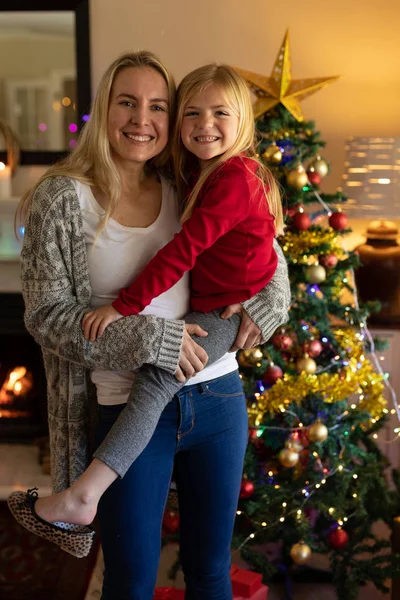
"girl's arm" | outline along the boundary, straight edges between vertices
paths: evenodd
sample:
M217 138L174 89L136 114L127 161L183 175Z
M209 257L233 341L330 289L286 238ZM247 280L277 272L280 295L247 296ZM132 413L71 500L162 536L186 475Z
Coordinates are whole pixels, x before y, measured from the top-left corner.
M224 177L216 178L208 188L199 207L195 208L190 218L184 223L180 232L175 235L173 239L160 250L128 288L121 290L119 296L112 304L118 313L126 316L139 313L156 297L169 289L180 280L184 273L192 269L198 256L213 245L217 240L231 230L248 216L251 193L248 182L241 169L237 167L229 167L224 170ZM275 260L271 244L271 262Z
M22 290L25 303L25 326L40 346L68 360L90 368L109 370L131 370L145 363L153 364L173 373L177 370L184 329L184 322L160 319L150 316L134 316L118 321L108 328L102 337L94 343L85 340L81 325L82 318L88 310L91 295L85 245L82 235L82 219L79 205L73 184L66 178L49 178L38 188L32 201L21 254L22 280Z

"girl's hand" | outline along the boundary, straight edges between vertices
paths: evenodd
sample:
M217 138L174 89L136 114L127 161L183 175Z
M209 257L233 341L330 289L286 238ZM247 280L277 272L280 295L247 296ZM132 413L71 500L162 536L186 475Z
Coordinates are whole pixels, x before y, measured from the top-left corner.
M111 305L106 305L85 314L82 321L82 327L84 331L84 337L92 342L101 337L105 329L109 324L124 317Z
M179 366L175 374L176 379L180 382L184 383L188 379L204 368L208 360L208 356L204 349L199 346L189 335L195 335L203 338L209 334L198 325L192 324L186 324L180 356Z
M229 318L236 313L241 313L241 323L238 334L233 346L229 349L231 353L240 349L249 349L260 344L262 340L261 333L261 329L257 326L244 309L240 303L229 305L220 316L225 319Z

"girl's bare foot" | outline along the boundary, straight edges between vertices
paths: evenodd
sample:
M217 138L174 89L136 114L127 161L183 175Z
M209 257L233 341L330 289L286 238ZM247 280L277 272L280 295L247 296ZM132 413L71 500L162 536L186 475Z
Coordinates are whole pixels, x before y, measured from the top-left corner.
M81 495L74 494L74 490L70 488L59 493L46 497L38 498L35 504L35 510L38 516L49 522L63 522L80 525L89 525L93 520L97 511L97 499L93 499L85 498Z

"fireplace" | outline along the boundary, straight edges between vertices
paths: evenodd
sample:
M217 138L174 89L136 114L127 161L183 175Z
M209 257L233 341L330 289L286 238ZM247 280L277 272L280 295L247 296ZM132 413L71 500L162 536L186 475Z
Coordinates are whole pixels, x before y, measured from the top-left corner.
M47 434L46 395L46 382L41 350L25 328L23 321L24 308L22 295L17 293L2 293L0 297L0 441L5 442L30 442L34 439Z

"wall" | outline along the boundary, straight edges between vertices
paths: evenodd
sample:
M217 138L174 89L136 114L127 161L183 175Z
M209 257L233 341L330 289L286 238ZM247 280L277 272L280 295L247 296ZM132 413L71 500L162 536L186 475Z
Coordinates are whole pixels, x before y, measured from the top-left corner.
M340 183L344 158L344 139L352 135L400 135L400 120L398 116L398 99L400 95L400 68L398 34L400 27L400 3L396 0L365 0L361 3L343 0L327 3L320 0L269 2L265 0L203 0L194 4L183 0L153 0L149 2L126 0L91 0L92 71L94 87L108 63L123 51L144 48L158 52L179 79L189 70L212 60L225 62L266 75L270 72L285 31L289 27L291 39L292 74L296 79L341 74L341 79L308 98L302 104L306 117L315 121L328 145L323 155L332 163L332 173L325 181L325 191L333 191Z
M286 0L285 4L263 0L204 0L200 3L190 3L185 0L154 0L150 2L126 0L90 0L91 56L94 91L106 66L123 51L147 48L157 52L171 68L178 80L189 70L212 60L222 61L267 75L271 72L273 63L287 26L290 30L292 73L295 79L342 74L341 79L301 102L306 117L315 121L328 145L323 154L331 162L332 172L324 181L324 191L334 191L341 181L344 159L344 140L351 135L400 135L400 123L397 106L400 95L400 68L398 34L400 27L400 2L396 0L364 0L362 4L336 0L334 4L313 0L302 3L294 0ZM22 195L41 168L20 169L14 182L14 195ZM350 248L361 242L366 222L353 222L354 235L347 241Z

